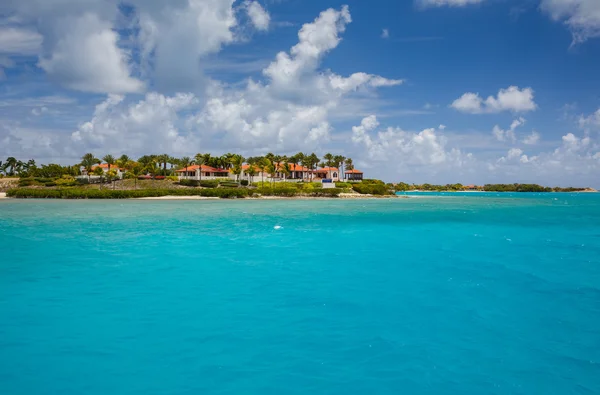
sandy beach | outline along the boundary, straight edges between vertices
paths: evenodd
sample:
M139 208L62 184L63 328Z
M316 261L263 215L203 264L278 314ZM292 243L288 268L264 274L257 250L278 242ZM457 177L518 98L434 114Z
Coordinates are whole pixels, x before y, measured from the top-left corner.
M0 199L4 199L7 198L6 193L2 192L0 192Z

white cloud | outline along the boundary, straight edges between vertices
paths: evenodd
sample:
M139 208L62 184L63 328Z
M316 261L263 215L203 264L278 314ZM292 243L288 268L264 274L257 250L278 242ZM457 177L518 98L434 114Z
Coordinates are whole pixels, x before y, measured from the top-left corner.
M268 30L270 22L270 16L268 12L256 1L247 0L243 3L246 7L247 12L252 22L256 29L264 31Z
M206 77L202 74L203 60L209 55L219 52L223 46L236 41L234 30L238 24L233 6L236 0L196 0L180 1L154 0L150 2L146 0L132 0L137 10L140 32L137 39L141 52L141 70L154 80L156 87L162 91L173 92L185 90L199 90L207 84Z
M351 19L348 7L343 7L339 10L329 9L321 13L314 21L303 26L298 35L299 42L288 52L280 52L273 61L262 72L267 79L264 83L249 80L245 90L232 90L220 85L213 89L205 107L189 123L190 127L209 133L219 133L222 144L247 150L269 149L289 152L302 149L315 149L329 140L332 129L329 120L331 113L336 111L341 102L351 95L359 95L365 91L402 84L402 80L391 80L379 76L358 72L344 78L330 71L319 72L318 67L323 56L338 46L341 40L340 34L344 32Z
M600 127L600 107L597 111L590 115L586 117L583 115L580 116L578 121L580 128L584 129Z
M455 7L462 7L475 4L480 4L485 0L416 0L419 5L426 7L440 7L444 6Z
M527 121L521 117L514 120L511 124L509 129L505 130L501 129L498 125L495 125L492 132L495 137L498 141L505 142L510 142L514 143L517 139L515 131L518 127L523 125Z
M360 125L352 128L352 142L365 152L362 159L364 163L373 163L400 168L413 167L426 168L428 172L434 173L447 171L451 168L460 168L466 161L470 161L472 157L470 154L463 154L459 150L446 148L447 140L434 128L425 129L419 132L411 132L396 128L389 127L373 135L379 126L376 116L372 115L363 119Z
M0 53L10 54L31 55L37 54L40 49L42 41L42 36L38 33L34 31L22 28L12 27L4 27L0 26Z
M200 89L207 83L202 71L202 59L209 54L217 53L223 45L236 41L237 11L243 7L247 10L251 22L260 30L268 27L268 15L255 0L235 7L236 0L132 0L127 4L132 6L131 11L123 14L119 0L8 0L1 7L6 14L11 14L24 25L34 25L43 37L42 53L39 64L54 81L72 89L104 93L117 93L140 92L145 88L140 79L150 80L151 84L162 91L172 92L180 90ZM125 29L132 31L132 36L119 35ZM139 53L139 57L132 58L131 53Z
M53 78L59 81L69 88L76 90L100 93L106 92L115 93L139 92L144 89L144 84L136 78L131 77L126 54L117 47L118 35L108 22L100 20L96 14L85 14L81 16L65 18L62 22L64 26L57 42L48 56L40 58L39 65L44 70Z
M540 140L541 137L539 133L534 130L531 134L527 136L523 139L523 143L527 145L533 145L537 144Z
M191 94L179 94L169 97L156 93L148 93L145 98L137 103L126 104L122 95L111 95L96 107L93 118L89 121L81 124L77 131L71 133L72 147L79 147L79 152L97 149L117 154L126 149L131 154L139 154L153 152L158 150L176 153L189 153L190 148L196 140L181 133L179 129L179 112L190 109L197 105L197 98Z
M534 111L537 107L534 98L533 90L529 88L520 89L516 86L511 86L506 89L502 89L498 92L497 97L491 96L484 100L476 93L466 93L454 101L450 106L455 109L461 112L473 114L496 113L504 111L521 112Z
M386 39L387 39L391 36L390 35L389 29L383 29L382 31L381 38Z
M582 42L590 38L600 36L600 1L596 0L542 0L540 6L541 10L549 14L552 19L556 21L563 21L573 33L573 43Z
M299 43L290 49L290 53L280 52L275 59L264 71L264 75L270 78L275 86L284 88L291 84L296 85L304 75L315 70L321 58L328 52L336 47L342 39L338 36L345 31L347 24L351 22L349 8L345 6L340 10L329 9L322 12L314 22L305 24L299 32Z

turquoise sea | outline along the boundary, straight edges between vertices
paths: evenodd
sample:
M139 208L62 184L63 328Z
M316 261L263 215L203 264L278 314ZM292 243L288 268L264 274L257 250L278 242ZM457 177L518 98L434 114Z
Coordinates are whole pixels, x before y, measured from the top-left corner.
M0 395L211 394L230 395L495 394L600 394L600 194L445 194L405 199L373 200L173 201L0 201Z

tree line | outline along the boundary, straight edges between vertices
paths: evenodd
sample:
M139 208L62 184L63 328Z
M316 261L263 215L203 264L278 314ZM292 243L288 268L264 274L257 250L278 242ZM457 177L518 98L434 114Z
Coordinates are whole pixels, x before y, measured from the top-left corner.
M124 154L118 157L108 154L100 158L91 153L83 155L80 162L71 166L52 164L38 166L34 160L24 162L13 157L7 158L4 162L0 160L0 175L4 176L56 178L64 176L77 176L82 174L82 169L88 176L97 175L110 179L117 177L117 169L124 169L132 177L138 177L142 175L159 176L174 176L177 169L186 169L195 165L204 165L231 172L239 177L242 173L244 163L250 165L247 171L249 176L254 176L260 172L273 176L277 173L288 176L292 173L294 166L300 165L310 170L315 170L319 167L337 167L342 175L344 169L349 170L354 169L353 160L340 155L326 154L321 159L314 153L300 153L289 156L270 153L263 156L245 158L238 154L229 153L219 156L214 156L209 153L199 153L192 157L177 158L167 154L155 155L143 155L136 160ZM103 163L109 165L106 173L97 166Z

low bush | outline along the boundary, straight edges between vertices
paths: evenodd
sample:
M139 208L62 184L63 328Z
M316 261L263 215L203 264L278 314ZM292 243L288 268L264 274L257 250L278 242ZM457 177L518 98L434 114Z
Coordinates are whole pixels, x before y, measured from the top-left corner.
M176 182L180 180L179 179L177 176L167 176L166 178L167 180Z
M221 187L230 188L237 188L240 186L237 182L233 181L223 181L219 183L220 188Z
M249 181L247 180L241 180L240 183L242 186L247 186L249 185Z
M181 179L179 182L180 185L185 186L192 187L196 187L200 186L200 181L196 180L185 179Z
M387 187L383 184L369 184L359 183L357 184L353 184L352 187L353 190L361 194L382 195L388 195L392 194Z
M352 188L352 184L347 182L335 182L336 188L348 189Z
M385 185L385 183L383 181L374 179L364 179L362 182L362 184L372 184L381 185Z
M219 181L217 180L200 180L198 185L205 188L215 188L219 186Z
M154 189L132 190L87 189L77 188L53 189L38 189L18 188L7 191L7 196L17 198L44 198L67 199L120 199L167 196L193 196L216 197L228 199L235 198L244 198L248 196L248 190L244 189L231 189L227 188L213 189L197 189L193 190L179 189Z

